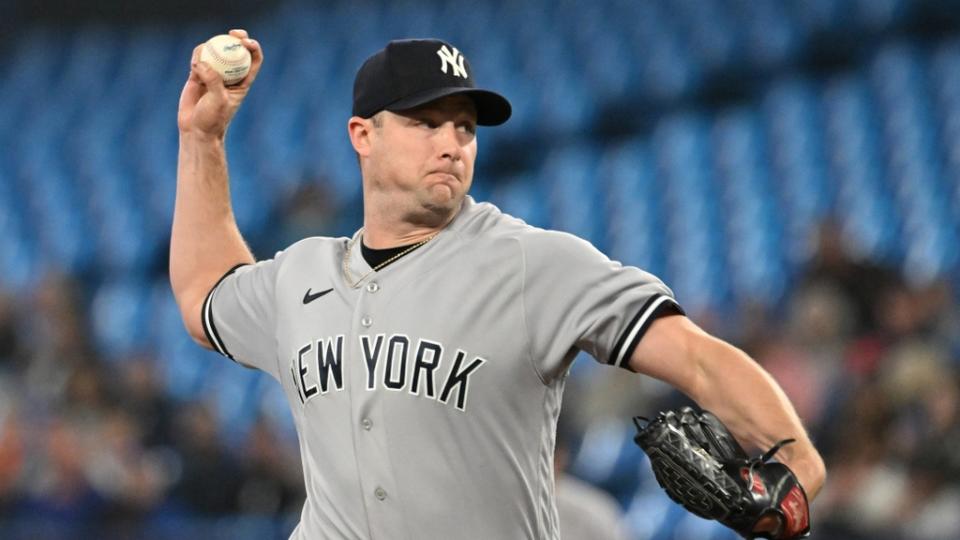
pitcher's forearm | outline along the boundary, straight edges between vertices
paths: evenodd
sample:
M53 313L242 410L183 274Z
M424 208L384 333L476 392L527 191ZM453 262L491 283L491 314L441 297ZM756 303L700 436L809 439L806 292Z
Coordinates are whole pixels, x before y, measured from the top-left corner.
M181 134L177 178L176 199L170 246L170 276L172 288L182 311L191 311L194 304L199 304L209 289L222 274L238 263L255 261L252 254L242 238L235 221L230 200L227 166L223 138Z
M826 474L822 459L810 441L790 401L771 376L739 349L719 340L711 339L700 349L701 376L691 395L701 406L717 414L738 438L765 450L782 439L793 438L796 442L781 449L777 457L791 468L812 500L819 492Z

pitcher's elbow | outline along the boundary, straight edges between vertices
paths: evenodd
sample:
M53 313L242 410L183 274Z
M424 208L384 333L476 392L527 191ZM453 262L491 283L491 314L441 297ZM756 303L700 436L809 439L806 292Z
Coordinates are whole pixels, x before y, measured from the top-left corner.
M194 342L203 347L208 349L212 348L203 325L203 315L202 310L204 302L204 298L196 299L188 299L183 297L179 297L175 294L180 309L181 319L188 334Z

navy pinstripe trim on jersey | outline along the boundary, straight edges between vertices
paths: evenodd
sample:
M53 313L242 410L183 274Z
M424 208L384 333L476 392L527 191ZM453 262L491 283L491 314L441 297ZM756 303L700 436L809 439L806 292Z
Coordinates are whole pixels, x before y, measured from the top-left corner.
M617 342L608 361L608 364L628 369L629 360L635 348L653 321L660 316L669 313L684 313L682 309L673 299L666 295L658 294L648 299L624 330Z
M222 355L235 361L234 357L230 354L225 345L216 328L213 317L212 308L212 298L213 294L226 277L232 274L239 268L246 265L248 263L240 263L228 270L215 284L208 293L203 303L201 312L202 326L206 337L209 343Z

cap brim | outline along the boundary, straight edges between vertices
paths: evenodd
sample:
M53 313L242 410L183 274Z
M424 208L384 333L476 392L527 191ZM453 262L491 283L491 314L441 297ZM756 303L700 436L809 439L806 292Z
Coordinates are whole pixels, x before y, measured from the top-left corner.
M477 111L477 125L494 126L503 124L509 119L512 113L512 107L508 100L499 94L488 90L474 88L456 87L447 87L445 88L435 88L409 96L388 105L385 109L394 112L398 112L411 109L441 98L454 95L465 95L474 101Z

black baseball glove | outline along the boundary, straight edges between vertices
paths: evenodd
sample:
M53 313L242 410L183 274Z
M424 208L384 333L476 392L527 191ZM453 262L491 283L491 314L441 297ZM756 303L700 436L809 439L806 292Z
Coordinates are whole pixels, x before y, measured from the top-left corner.
M721 522L747 539L760 538L784 540L809 536L809 510L806 494L790 469L783 464L769 461L782 446L794 441L790 438L777 444L762 456L750 459L722 422L706 410L700 413L687 406L677 411L661 412L652 422L639 416L633 419L639 431L634 440L649 456L656 479L671 499L696 515ZM768 514L777 517L780 525L775 532L755 532L759 521Z

